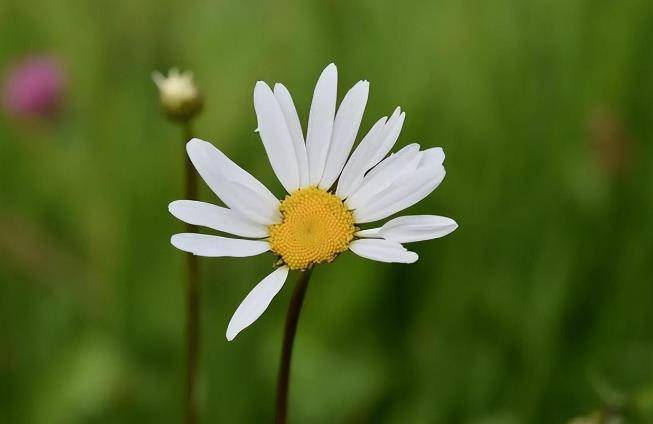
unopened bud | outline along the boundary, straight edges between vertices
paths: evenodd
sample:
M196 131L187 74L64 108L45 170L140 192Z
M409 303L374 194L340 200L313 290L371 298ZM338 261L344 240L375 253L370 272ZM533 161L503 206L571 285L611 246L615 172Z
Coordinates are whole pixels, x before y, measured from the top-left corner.
M203 106L203 99L194 81L192 72L188 71L182 72L173 67L169 72L167 77L159 72L153 72L152 78L158 88L159 92L160 101L164 111L169 118L176 121L188 121L197 115L201 110Z

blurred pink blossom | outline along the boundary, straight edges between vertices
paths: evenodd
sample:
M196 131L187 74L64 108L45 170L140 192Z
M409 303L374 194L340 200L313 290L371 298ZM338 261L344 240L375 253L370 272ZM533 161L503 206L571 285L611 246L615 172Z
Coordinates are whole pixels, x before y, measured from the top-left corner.
M634 156L634 146L636 141L632 136L624 120L618 111L609 107L595 107L590 114L587 125L587 130L589 146L596 162L600 170L606 175L612 177L618 177L627 175L633 164Z
M48 55L32 55L24 58L8 69L5 75L2 87L2 104L9 114L15 117L26 119L41 118L53 118L61 108L65 90L65 73L60 63L55 57Z

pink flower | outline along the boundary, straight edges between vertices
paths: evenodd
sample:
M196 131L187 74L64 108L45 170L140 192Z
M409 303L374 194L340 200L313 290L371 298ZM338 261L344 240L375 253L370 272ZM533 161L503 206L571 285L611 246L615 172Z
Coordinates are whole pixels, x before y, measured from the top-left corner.
M9 69L4 78L2 89L2 104L8 113L16 117L25 119L44 118L53 118L60 109L64 95L65 87L65 80L63 68L56 58L46 55L35 55L25 57Z

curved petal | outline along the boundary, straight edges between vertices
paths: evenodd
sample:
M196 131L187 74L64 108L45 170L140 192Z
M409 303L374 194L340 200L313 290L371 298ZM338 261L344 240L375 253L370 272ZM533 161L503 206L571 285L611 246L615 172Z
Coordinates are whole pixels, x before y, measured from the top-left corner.
M400 244L396 242L382 239L363 239L353 241L350 245L350 250L362 257L376 261L392 263L415 263L418 259L418 255L414 252L409 251Z
M243 257L254 256L268 251L270 247L268 241L236 239L212 235L189 233L174 234L171 238L171 244L178 249L191 253L198 256L213 257Z
M381 160L392 148L395 144L402 130L406 115L405 112L401 112L401 108L397 107L386 124L384 135L378 147L370 157L368 164L365 166L369 169Z
M369 92L369 81L359 81L347 93L341 103L336 114L330 145L323 174L319 184L320 188L327 190L331 187L340 174L350 153L360 126L367 101Z
M444 178L445 174L444 166L438 169L432 170L428 169L424 170L419 170L412 176L403 181L392 186L377 195L378 199L361 208L354 211L354 219L356 223L365 223L377 221L409 207L420 201L437 188Z
M281 218L279 211L279 202L269 190L255 178L226 157L222 152L210 143L195 138L187 143L186 148L191 160L198 172L216 195L229 207L238 211L249 218L261 224L268 225L280 222ZM249 203L240 200L242 188L246 188L247 196L253 200Z
M379 228L364 230L357 232L355 236L364 237L382 238L400 243L414 242L433 239L445 236L457 229L458 225L453 219L445 217L433 215L415 215L398 217L389 221Z
M309 168L309 184L316 185L319 183L323 173L331 139L335 112L337 89L337 69L334 63L330 63L323 71L319 78L315 88L310 111L306 140Z
M280 182L289 193L296 190L300 184L298 164L295 149L285 117L273 92L266 83L258 81L254 90L254 104L258 122L259 133L272 167Z
M365 172L361 169L367 162L371 149L377 142L378 138L382 136L387 119L387 117L382 117L374 124L363 138L345 165L337 185L336 194L344 200L362 180Z
M293 142L299 173L300 187L306 187L309 183L308 158L305 143L299 118L292 98L288 90L284 85L277 83L274 87L274 94L281 109L284 115L289 132Z
M401 149L399 152L388 157L372 169L364 178L358 189L346 199L346 203L350 209L356 209L365 205L377 194L405 176L415 171L421 158L418 144L411 144Z
M411 206L421 200L437 188L444 178L446 173L444 167L441 163L440 149L430 149L424 152L417 170L411 175L407 176L376 195L371 201L358 209L354 210L354 218L356 223L365 223L380 220Z
M387 172L387 167L397 166L396 161L406 160L407 154L411 158L417 157L420 150L420 145L416 143L412 143L393 153L392 153L366 173L362 183L358 190L359 191L376 175L382 172ZM405 169L398 167L397 171L402 171ZM413 170L417 167L419 160L418 160Z
M254 287L237 308L228 325L226 336L227 340L231 341L235 338L237 334L257 320L267 308L276 294L280 291L287 277L289 269L285 265L275 270Z
M346 166L347 174L346 178L349 182L349 186L347 190L342 189L339 195L344 199L350 194L358 188L366 172L379 163L388 153L395 144L403 125L405 119L405 115L398 106L390 117L385 123L380 131L371 137L372 129L357 147L349 161L353 163L352 170L347 170L348 164Z
M182 221L189 224L207 227L215 230L232 234L244 237L257 238L268 237L268 227L250 220L234 210L203 202L191 200L178 200L170 203L168 209L171 214Z

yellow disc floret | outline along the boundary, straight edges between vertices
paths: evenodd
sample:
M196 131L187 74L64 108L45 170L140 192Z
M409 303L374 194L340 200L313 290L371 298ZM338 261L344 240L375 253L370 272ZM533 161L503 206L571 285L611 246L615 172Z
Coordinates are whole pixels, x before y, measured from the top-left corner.
M355 231L353 215L344 204L340 198L324 190L314 187L310 187L296 191L289 195L281 202L280 209L283 219L281 223L269 226L269 241L272 251L280 256L283 261L290 269L299 270L304 270L315 264L332 261L340 253L347 250Z

